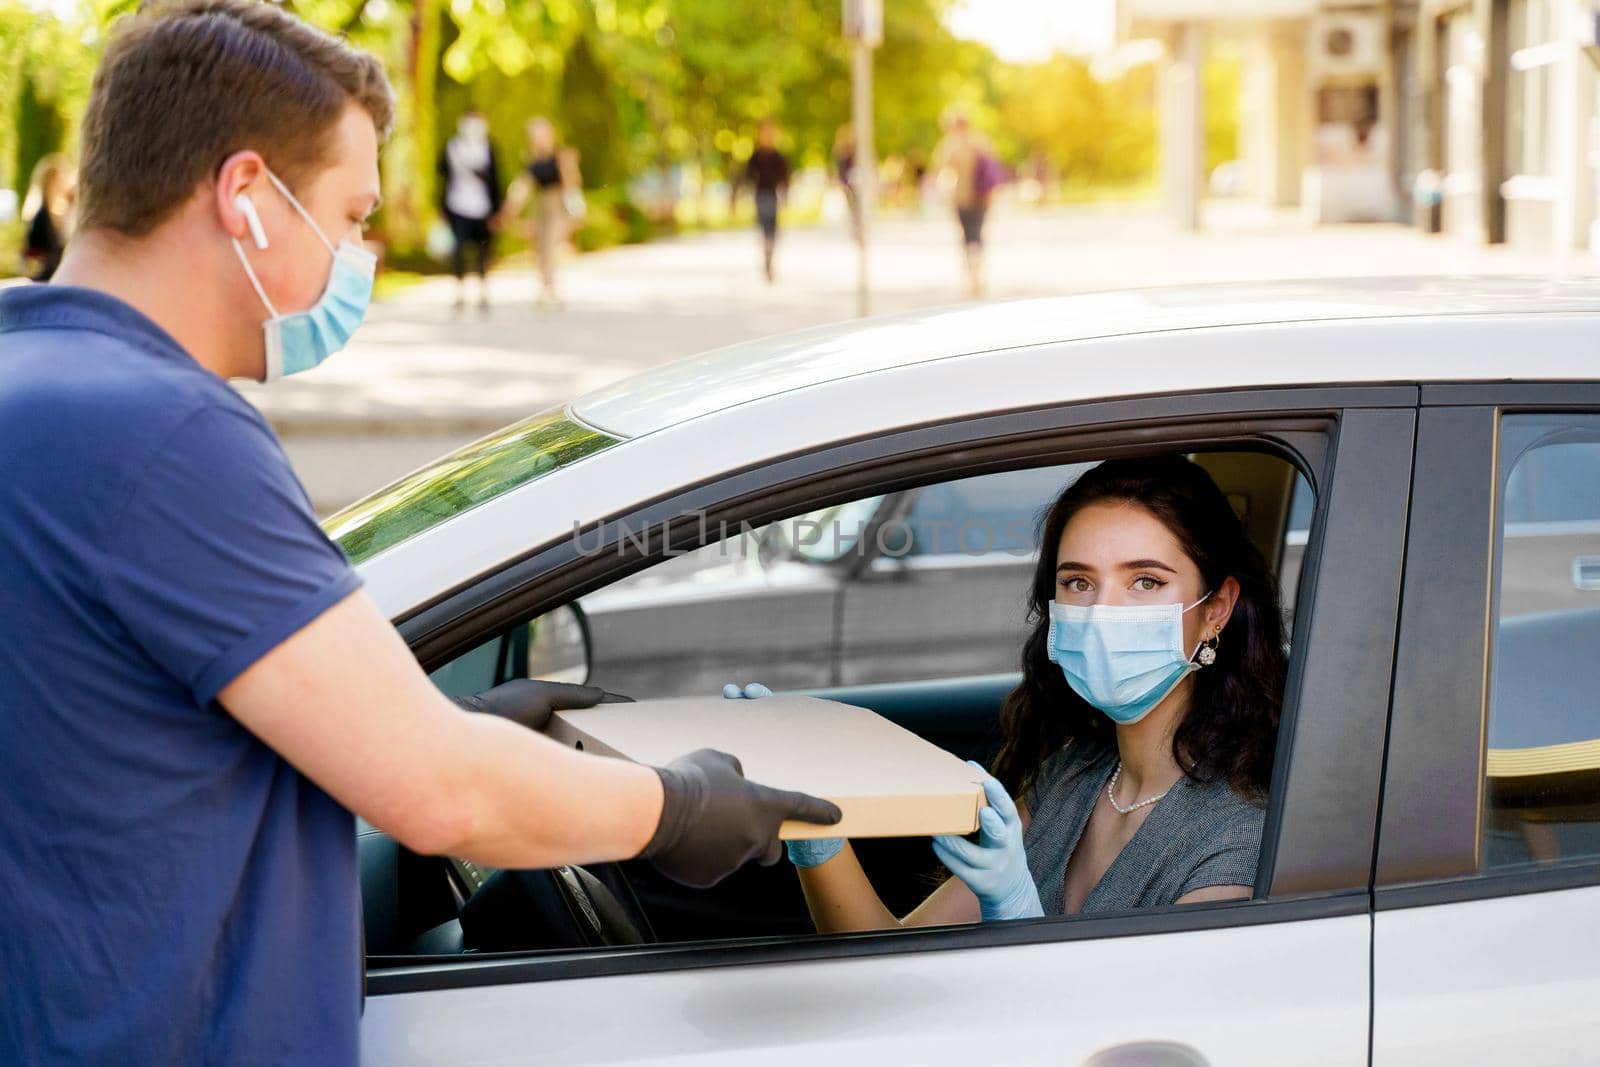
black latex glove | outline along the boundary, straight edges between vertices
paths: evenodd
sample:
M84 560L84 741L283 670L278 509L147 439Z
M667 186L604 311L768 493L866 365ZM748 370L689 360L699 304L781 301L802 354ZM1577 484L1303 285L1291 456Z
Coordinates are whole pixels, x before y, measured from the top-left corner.
M709 888L753 858L770 867L784 854L777 835L782 822L789 818L828 826L837 823L843 815L834 803L801 793L773 789L745 779L738 758L712 749L702 749L656 769L663 783L664 801L660 825L641 855L672 880L694 888Z
M587 708L602 702L631 702L630 698L608 693L598 687L525 679L515 679L468 697L452 697L453 702L465 710L494 715L511 720L534 730L542 730L555 711Z

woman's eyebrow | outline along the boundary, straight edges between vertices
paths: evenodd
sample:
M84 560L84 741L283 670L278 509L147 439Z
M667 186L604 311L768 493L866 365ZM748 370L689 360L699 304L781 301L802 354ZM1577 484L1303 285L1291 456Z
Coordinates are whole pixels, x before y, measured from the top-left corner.
M1176 569L1159 560L1146 558L1127 562L1120 565L1120 569L1127 570L1157 569L1176 574Z
M1176 574L1175 568L1157 559L1148 558L1125 562L1118 565L1118 569L1125 570L1133 570L1156 569ZM1058 574L1064 571L1080 571L1093 572L1097 569L1088 564L1076 561L1064 561L1057 564L1056 570Z

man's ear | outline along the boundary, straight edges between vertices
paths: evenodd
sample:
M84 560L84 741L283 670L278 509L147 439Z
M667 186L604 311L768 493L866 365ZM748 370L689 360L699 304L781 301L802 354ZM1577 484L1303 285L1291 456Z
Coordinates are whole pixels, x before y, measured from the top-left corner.
M213 204L219 223L226 232L236 239L250 238L259 250L267 248L267 239L252 194L261 190L266 184L266 166L260 155L252 150L241 150L226 158L218 170L212 196Z

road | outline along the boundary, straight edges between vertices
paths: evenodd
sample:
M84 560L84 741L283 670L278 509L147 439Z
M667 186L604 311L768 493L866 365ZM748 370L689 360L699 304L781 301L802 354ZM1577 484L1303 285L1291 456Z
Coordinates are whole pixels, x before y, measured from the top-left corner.
M274 385L240 387L273 421L319 512L330 512L442 453L508 422L637 371L719 345L855 316L856 257L842 227L817 226L787 232L780 245L777 283L761 280L755 233L723 231L573 257L564 265L562 309L537 309L532 274L513 263L491 274L491 311L453 312L454 280L430 279L374 306L353 346L317 370ZM1200 234L1175 233L1148 204L1041 209L1001 206L989 224L989 300L1153 285L1331 276L1509 273L1591 275L1598 267L1585 255L1562 264L1515 249L1477 246L1390 225L1306 227L1294 215L1237 203L1213 202ZM873 313L890 313L965 302L954 220L938 216L884 220L874 229Z

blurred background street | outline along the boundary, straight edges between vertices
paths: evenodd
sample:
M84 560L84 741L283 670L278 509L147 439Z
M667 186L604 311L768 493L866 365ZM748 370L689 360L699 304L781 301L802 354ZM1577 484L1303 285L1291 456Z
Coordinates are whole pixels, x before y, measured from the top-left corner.
M691 236L573 256L564 268L564 308L536 307L536 281L530 266L513 262L491 273L491 311L453 310L454 282L446 276L418 282L376 304L351 347L318 370L267 386L241 386L275 424L319 511L327 513L453 448L510 422L636 371L723 344L849 318L855 311L855 252L843 225L791 229L779 253L777 285L760 280L756 239L744 230ZM1576 252L1564 266L1525 249L1469 243L1390 224L1307 226L1292 213L1222 200L1207 205L1203 231L1177 232L1159 212L1144 204L1043 208L1001 203L990 222L990 300L1129 287L1345 275L1593 273L1594 259ZM896 313L969 300L960 280L958 233L941 211L936 217L880 219L872 242L873 313Z
M858 316L856 218L866 212L873 315L985 300L1141 286L1333 276L1468 274L1594 275L1600 240L1600 78L1592 10L1570 0L784 0L760 4L690 0L284 0L300 16L381 57L396 92L397 119L380 157L383 203L364 236L382 263L373 308L351 347L322 369L246 393L275 424L320 513L328 514L461 443L622 376L715 346ZM92 72L117 21L137 0L0 0L0 278L46 278L73 231L81 119ZM774 251L772 279L764 278L760 226Z

